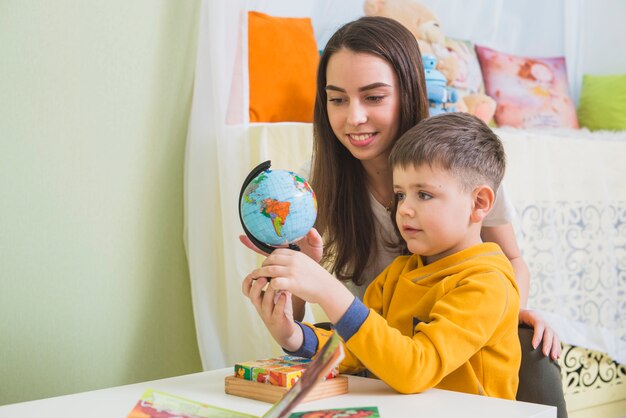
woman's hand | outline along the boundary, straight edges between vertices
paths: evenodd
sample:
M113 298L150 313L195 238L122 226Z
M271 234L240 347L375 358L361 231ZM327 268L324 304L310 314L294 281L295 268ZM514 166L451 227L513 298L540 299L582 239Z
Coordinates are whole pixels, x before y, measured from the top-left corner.
M320 262L323 254L323 241L321 236L318 231L313 227L303 238L296 243L300 247L302 252L318 263Z
M318 231L313 227L305 236L296 242L296 243L300 248L303 253L307 255L318 263L320 262L323 254L323 241ZM240 235L239 238L240 242L250 249L259 254L266 257L270 255L269 254L261 250L252 243L246 235Z
M239 235L239 238L240 242L253 251L263 256L267 257L269 254L261 250L249 239L247 235Z
M300 348L303 342L303 336L302 331L298 325L294 322L292 309L291 294L285 291L274 291L267 286L268 280L263 277L256 279L249 275L244 280L242 284L242 290L245 296L249 298L266 326L277 343L289 351L295 351Z
M533 348L537 348L543 341L542 352L545 356L550 356L552 360L556 360L560 357L561 351L561 346L559 338L557 334L538 313L531 310L521 309L519 315L519 322L530 326L534 329L534 333L532 343Z

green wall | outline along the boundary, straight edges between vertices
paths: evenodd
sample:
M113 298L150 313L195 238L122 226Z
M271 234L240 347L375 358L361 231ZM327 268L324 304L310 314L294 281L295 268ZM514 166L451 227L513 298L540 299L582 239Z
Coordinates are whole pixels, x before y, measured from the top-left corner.
M199 0L0 0L0 405L194 372L201 370L195 336L189 278L183 243L183 174L186 133L192 94L199 7Z

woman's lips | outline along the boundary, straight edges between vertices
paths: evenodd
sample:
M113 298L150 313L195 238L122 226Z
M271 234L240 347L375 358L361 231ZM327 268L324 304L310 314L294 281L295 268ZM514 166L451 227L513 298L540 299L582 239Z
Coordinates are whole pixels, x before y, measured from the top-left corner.
M347 134L348 139L353 146L360 147L364 147L370 144L374 141L376 137L376 133L362 133L358 134Z

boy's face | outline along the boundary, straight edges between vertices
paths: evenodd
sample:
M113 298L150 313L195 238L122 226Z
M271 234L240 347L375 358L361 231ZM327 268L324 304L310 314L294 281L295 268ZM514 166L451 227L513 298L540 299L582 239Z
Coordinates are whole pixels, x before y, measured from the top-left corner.
M431 167L425 164L418 167L394 167L393 172L394 193L398 202L396 221L401 234L411 252L423 256L426 265L481 242L475 228L471 228L470 216L473 206L472 192L464 191L461 183L448 171L435 166Z

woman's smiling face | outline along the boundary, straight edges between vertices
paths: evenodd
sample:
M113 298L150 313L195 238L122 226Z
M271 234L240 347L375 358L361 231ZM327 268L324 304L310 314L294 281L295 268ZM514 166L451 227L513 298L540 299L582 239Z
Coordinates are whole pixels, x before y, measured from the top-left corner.
M335 135L354 157L362 161L386 160L397 137L400 115L400 99L397 78L392 66L386 60L371 54L354 52L344 48L333 54L329 59L326 72L326 80L327 106L329 121Z

